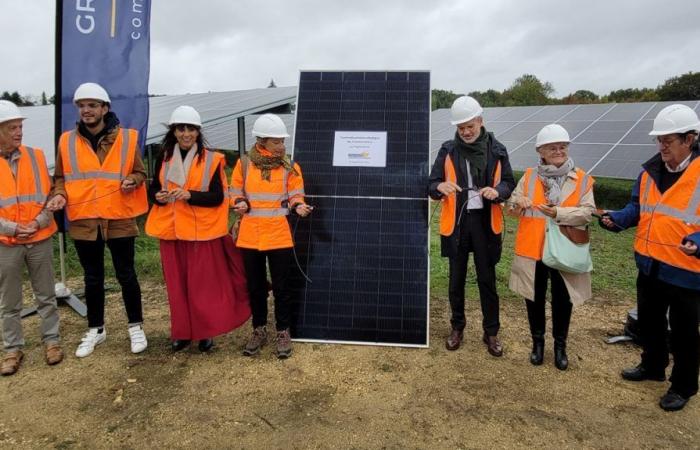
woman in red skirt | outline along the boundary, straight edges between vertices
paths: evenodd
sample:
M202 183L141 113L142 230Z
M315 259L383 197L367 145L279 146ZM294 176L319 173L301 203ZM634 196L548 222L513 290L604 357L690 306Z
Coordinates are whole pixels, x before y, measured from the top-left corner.
M228 206L224 194L227 188L224 171L225 161L223 155L206 149L201 131L201 120L197 110L188 106L180 106L173 111L168 125L169 129L162 142L162 153L158 158L149 191L153 204L146 223L146 234L160 239L160 251L170 307L172 350L177 351L187 348L192 340L199 340L198 349L204 353L212 348L214 336L229 332L244 323L250 316L245 274L240 253L227 234Z

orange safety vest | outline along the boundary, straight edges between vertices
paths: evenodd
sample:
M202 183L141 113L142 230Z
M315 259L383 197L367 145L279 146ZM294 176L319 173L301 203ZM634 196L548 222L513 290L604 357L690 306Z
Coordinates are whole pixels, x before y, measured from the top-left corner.
M191 205L185 200L177 201L163 205L154 204L147 218L145 232L150 236L165 240L205 241L224 236L227 232L228 212L228 200L224 199L221 205L214 207L204 207ZM220 176L225 195L227 195L227 183L223 170L225 163L224 156L217 152L213 152L205 149L203 161L197 157L192 162L183 190L205 192L209 190L209 184L214 174L218 172ZM164 180L170 165L170 161L164 161L160 169L159 177L163 190L172 190L178 187L175 183Z
M547 216L535 207L548 204L545 194L544 185L533 168L528 168L523 176L524 195L532 201L533 207L526 210L519 220L515 241L515 254L521 256L536 260L541 260L543 255ZM559 206L566 207L575 207L580 205L585 194L591 190L595 180L591 176L586 174L581 168L574 169L578 177L575 189Z
M111 148L102 164L86 139L78 134L75 130L64 132L59 140L59 149L64 171L65 187L67 194L66 214L70 221L95 218L108 219L127 219L136 217L149 211L145 182L138 186L134 191L127 193L121 192L121 182L132 172L137 149L138 131L131 129L121 128Z
M249 203L250 209L242 216L236 244L240 248L256 249L262 251L293 247L293 242L289 225L286 217L290 210L281 203L286 202L291 206L304 202L304 187L300 167L294 162L294 168L299 175L292 174L282 166L271 170L270 181L264 180L261 171L253 163L246 159L246 170L242 170L241 159L237 163L232 174L229 192L232 204L237 197L245 197Z
M457 218L457 194L456 192L443 198L443 202L441 210L440 227L440 234L444 236L449 236L453 234ZM502 204L492 203L490 211L491 217L491 227L494 234L499 235L503 230L503 223ZM445 181L450 181L456 184L457 180L455 167L449 155L446 155L444 165ZM499 160L496 165L492 186L494 188L501 182L501 164Z
M686 236L700 231L700 158L695 158L676 182L666 191L662 195L648 172L644 171L640 180L640 218L637 228L634 248L637 253L679 268L700 274L700 259L685 254L678 247Z
M36 218L43 210L51 188L51 184L43 151L22 145L19 149L21 156L18 161L16 177L12 172L9 162L4 158L0 158L0 218L20 224L27 224ZM56 224L52 218L49 226L39 230L29 239L19 241L14 237L0 235L0 243L7 245L27 244L42 241L51 237L57 230Z

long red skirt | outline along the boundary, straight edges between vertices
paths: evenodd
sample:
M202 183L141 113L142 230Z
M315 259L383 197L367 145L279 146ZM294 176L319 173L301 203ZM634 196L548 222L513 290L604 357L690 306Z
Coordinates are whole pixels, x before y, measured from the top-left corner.
M171 312L171 339L196 340L211 338L228 332L238 327L247 321L251 314L244 268L240 251L235 245L229 236L207 241L160 240L160 250L163 270Z

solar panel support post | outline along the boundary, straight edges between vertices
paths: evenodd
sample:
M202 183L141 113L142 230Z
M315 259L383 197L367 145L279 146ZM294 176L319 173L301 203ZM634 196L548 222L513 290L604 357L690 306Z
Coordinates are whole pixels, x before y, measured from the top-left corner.
M245 133L246 129L245 124L245 117L237 117L237 133L238 141L239 157L246 153L245 143Z

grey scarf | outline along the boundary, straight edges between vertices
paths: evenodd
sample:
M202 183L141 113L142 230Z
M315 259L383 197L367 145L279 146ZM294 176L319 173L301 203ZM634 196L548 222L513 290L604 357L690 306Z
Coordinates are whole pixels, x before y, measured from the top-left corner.
M567 178L568 173L575 168L573 160L570 157L566 162L559 167L552 165L547 165L541 160L537 167L537 173L539 178L541 179L545 186L545 194L549 203L553 205L559 205L561 198L561 189Z

